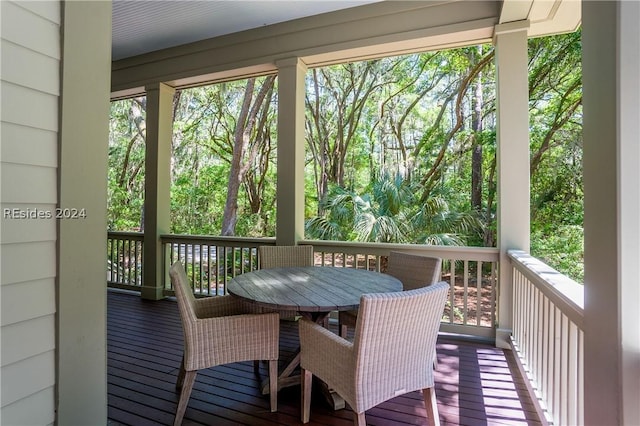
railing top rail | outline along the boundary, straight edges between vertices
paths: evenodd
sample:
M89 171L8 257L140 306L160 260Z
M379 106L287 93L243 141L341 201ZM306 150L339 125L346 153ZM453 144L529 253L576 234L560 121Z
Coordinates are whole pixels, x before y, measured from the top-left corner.
M107 234L108 238L116 238L123 237L130 240L135 240L142 241L144 238L144 233L142 232L128 231L108 231Z
M583 329L584 305L584 286L578 283L537 259L526 252L519 250L509 250L508 255L514 267L520 272L541 291L546 296L581 329Z
M270 237L258 238L231 236L221 236L199 235L171 234L164 234L159 237L163 243L178 243L201 244L242 247L253 247L265 244L270 245L275 244L275 238Z
M353 254L367 253L378 255L387 255L391 251L400 251L410 253L416 253L449 259L455 259L494 262L499 261L499 249L490 247L449 246L420 245L414 244L380 243L347 242L319 240L304 240L299 243L308 244L312 244L317 251L322 251L323 247L331 250L338 249L344 253Z
M337 249L342 252L350 254L360 254L364 253L376 255L386 255L393 250L424 254L447 259L460 259L478 261L495 262L499 260L499 249L491 247L445 246L388 243L345 242L339 241L313 240L301 240L298 244L312 244L317 251L323 251L322 248L331 249L325 251L331 251ZM160 236L162 243L180 243L251 247L258 245L275 245L275 238L271 237L254 238L250 237L224 236L169 234L164 234Z

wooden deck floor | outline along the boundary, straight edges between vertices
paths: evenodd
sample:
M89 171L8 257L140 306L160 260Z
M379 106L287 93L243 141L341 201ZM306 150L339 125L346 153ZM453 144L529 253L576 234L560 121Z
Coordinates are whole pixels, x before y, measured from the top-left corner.
M108 296L108 407L109 425L147 426L172 424L178 396L175 392L175 382L182 351L182 333L176 302L168 300L154 302L141 300L139 296L109 291ZM437 349L439 364L436 373L436 388L441 424L486 425L540 424L510 353L485 345L440 338ZM268 398L258 391L258 378L254 375L252 362L246 362L216 367L199 373L185 416L183 425L299 425L300 402L299 387L292 387L279 392L278 413L270 413ZM391 400L367 411L367 424L396 426L425 424L425 411L421 393L415 392ZM349 408L333 412L321 398L313 400L310 425L352 425L352 414ZM284 322L281 334L281 359L285 360L297 347L297 329L294 322ZM262 367L261 377L266 377L266 368Z

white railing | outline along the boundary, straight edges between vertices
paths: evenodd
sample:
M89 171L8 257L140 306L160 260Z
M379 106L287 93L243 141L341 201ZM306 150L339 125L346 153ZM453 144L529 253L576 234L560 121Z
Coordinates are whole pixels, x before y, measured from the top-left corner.
M446 309L441 331L478 336L489 339L495 339L497 279L498 250L491 248L424 246L418 245L355 243L307 240L299 243L314 245L317 266L363 268L384 272L386 268L386 258L391 250L410 252L439 257L443 259L442 279L450 283L452 289ZM177 259L184 263L194 294L212 296L226 294L226 285L231 278L242 273L256 269L258 265L257 246L275 244L275 238L251 238L174 235L163 235L161 239L165 256L164 270ZM173 294L170 281L165 278L163 291L167 295Z
M494 248L462 247L366 243L307 240L299 243L314 245L317 266L363 268L384 273L389 252L395 250L443 258L442 280L450 283L451 289L440 331L466 335L479 336L490 340L495 339L496 309L496 298L498 290L497 268L498 250ZM174 294L168 275L169 266L179 259L184 265L194 294L201 296L225 295L228 281L235 276L258 268L258 257L257 248L261 245L275 245L275 238L254 238L181 235L161 235L161 241L164 255L162 261L164 273L162 278L163 294L170 296ZM143 234L134 232L108 232L108 259L107 282L112 287L140 290L143 279L142 274Z
M584 290L582 286L523 251L508 251L513 268L513 318L512 345L523 373L527 379L541 418L549 424L560 425L575 425L584 424L584 412L583 371L584 361L583 346L584 342L583 313Z
M275 245L275 238L256 238L209 236L177 235L161 235L164 258L164 276L163 287L166 295L173 295L173 289L168 276L169 267L176 261L181 261L185 268L187 276L195 294L201 296L213 296L226 294L226 287L229 280L238 275L258 268L258 257L257 248L261 245Z
M142 271L143 247L143 234L138 232L117 232L109 231L107 239L107 282L109 286L114 288L135 289L139 289L142 284Z

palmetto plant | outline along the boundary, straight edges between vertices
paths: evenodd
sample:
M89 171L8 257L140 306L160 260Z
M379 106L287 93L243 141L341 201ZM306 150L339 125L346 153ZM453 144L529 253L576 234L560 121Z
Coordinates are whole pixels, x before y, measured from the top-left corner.
M423 203L419 203L418 189L399 174L392 176L388 173L381 173L362 194L339 187L332 189L321 206L323 214L309 219L306 223L306 237L316 239L369 242L426 244L439 245L464 245L468 237L482 231L482 223L474 212L457 212L451 210L446 200L441 194L435 193Z

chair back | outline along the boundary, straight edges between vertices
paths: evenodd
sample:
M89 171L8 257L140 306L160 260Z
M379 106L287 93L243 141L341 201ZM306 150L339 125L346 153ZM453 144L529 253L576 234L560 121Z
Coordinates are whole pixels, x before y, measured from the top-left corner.
M398 395L434 386L433 363L436 347L436 341L450 285L444 281L433 285L413 290L390 293L380 293L366 294L362 296L357 320L354 343L355 357L355 383L357 397L355 411L361 412Z
M314 266L314 251L312 245L299 245L297 246L259 246L258 251L259 257L260 269L274 268L279 267L291 267Z
M170 268L170 276L174 289L183 326L185 333L190 328L190 324L193 324L197 318L195 304L196 299L189 285L185 270L181 262L177 260Z
M430 285L441 280L441 265L442 261L440 258L423 256L415 254L391 251L389 255L389 259L386 273L399 279L403 284L403 290L411 290Z

